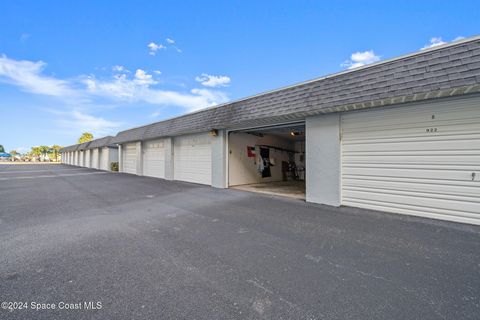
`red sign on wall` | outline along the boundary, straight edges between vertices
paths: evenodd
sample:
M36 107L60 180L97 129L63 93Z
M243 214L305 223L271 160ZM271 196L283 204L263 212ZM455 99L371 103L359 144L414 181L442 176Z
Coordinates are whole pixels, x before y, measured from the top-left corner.
M256 153L255 155L255 147L249 146L247 146L247 156L250 157L255 157Z

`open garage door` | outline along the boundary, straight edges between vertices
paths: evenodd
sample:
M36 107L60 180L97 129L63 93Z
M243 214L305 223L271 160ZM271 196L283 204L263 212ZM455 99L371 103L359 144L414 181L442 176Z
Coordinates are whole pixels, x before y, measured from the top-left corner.
M143 175L146 176L161 178L165 178L165 144L163 139L156 140L148 141L144 142L143 149Z
M176 137L174 140L174 179L177 180L202 184L211 185L212 172L211 141L211 137L207 132L202 134L191 135Z
M122 149L123 157L123 172L133 174L137 174L137 150L136 143L128 143L130 144L125 144L123 150Z
M342 201L344 205L472 223L480 223L480 117L478 101L457 100L418 105L410 107L392 108L380 110L349 113L342 115Z
M229 187L243 190L291 197L305 200L305 123L292 124L229 132L228 143L228 167Z

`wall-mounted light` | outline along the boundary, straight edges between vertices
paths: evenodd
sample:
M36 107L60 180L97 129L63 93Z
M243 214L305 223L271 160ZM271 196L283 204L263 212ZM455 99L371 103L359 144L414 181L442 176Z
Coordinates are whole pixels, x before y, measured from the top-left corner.
M213 129L209 132L210 136L214 137L218 136L218 131L217 129Z
M299 136L304 135L304 132L295 130L292 130L290 133L291 136Z

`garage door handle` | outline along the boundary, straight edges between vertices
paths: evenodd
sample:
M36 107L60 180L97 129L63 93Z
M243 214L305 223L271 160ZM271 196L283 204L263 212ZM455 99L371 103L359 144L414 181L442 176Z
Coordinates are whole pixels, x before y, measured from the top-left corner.
M472 172L471 177L472 175L472 181L474 181L475 180L476 174L475 172Z

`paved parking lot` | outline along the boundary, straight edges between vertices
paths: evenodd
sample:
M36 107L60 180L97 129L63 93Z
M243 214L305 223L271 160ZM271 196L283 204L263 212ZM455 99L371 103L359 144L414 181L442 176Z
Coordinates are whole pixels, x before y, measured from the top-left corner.
M392 319L478 319L480 312L480 228L471 226L349 208L335 208L236 190L222 190L196 185L60 165L0 165L0 301L25 302L30 305L28 310L0 310L0 319ZM58 310L61 302L73 306L77 303L94 302L97 309ZM32 303L56 303L56 310L31 310Z

